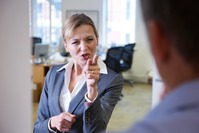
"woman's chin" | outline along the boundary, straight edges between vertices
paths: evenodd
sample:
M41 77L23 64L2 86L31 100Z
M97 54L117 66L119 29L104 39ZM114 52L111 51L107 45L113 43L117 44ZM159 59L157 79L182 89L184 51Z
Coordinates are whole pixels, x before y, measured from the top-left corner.
M83 60L85 61L81 61L80 64L81 66L85 66L87 62L87 60Z

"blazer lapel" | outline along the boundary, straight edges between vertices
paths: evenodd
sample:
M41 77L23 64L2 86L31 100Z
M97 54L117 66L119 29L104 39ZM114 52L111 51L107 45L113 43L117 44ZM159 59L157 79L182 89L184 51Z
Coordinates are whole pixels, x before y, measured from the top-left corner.
M73 113L82 100L84 100L84 97L87 91L87 89L86 82L85 82L82 88L78 93L72 100L70 103L69 107L68 112ZM102 78L104 77L102 73L98 82L98 94L99 96L102 92L104 87L104 83L105 83L107 79Z
M53 101L54 104L55 114L60 114L62 111L59 100L60 94L64 84L64 73L66 72L58 72L56 76L55 77L55 83L52 85L54 85L53 88L54 88L52 93L52 97L54 94L54 103Z
M71 101L69 107L68 112L73 113L82 100L84 100L84 97L87 91L86 82L85 82L82 88L78 93Z

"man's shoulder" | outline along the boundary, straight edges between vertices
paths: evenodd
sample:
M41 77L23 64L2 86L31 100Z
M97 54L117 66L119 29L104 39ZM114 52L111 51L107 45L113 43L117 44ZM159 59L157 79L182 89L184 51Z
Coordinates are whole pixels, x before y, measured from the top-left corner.
M137 123L132 125L128 130L128 131L132 131L132 133L178 133L178 132L182 133L186 133L190 131L193 131L190 133L198 133L199 129L198 124L199 126L199 106L195 104L190 105L186 104L185 105L187 106L181 105L180 105L173 107L164 107L167 106L164 102L160 102L159 105L151 110L141 121Z

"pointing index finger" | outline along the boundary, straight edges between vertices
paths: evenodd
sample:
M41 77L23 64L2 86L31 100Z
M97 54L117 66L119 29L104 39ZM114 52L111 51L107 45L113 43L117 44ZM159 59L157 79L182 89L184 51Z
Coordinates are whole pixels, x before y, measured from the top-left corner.
M93 65L97 65L98 63L97 64L98 58L99 57L95 54L93 58L92 63Z

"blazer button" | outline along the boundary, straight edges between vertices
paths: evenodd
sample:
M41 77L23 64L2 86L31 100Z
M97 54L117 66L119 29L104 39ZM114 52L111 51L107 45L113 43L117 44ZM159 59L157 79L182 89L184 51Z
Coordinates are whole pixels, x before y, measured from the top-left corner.
M86 115L89 116L90 116L90 112L87 112Z
M90 118L88 117L85 118L87 119L85 120L90 121Z
M86 117L86 123L88 126L90 119L89 117Z
M86 119L89 123L90 119L89 116L88 118L87 116Z

